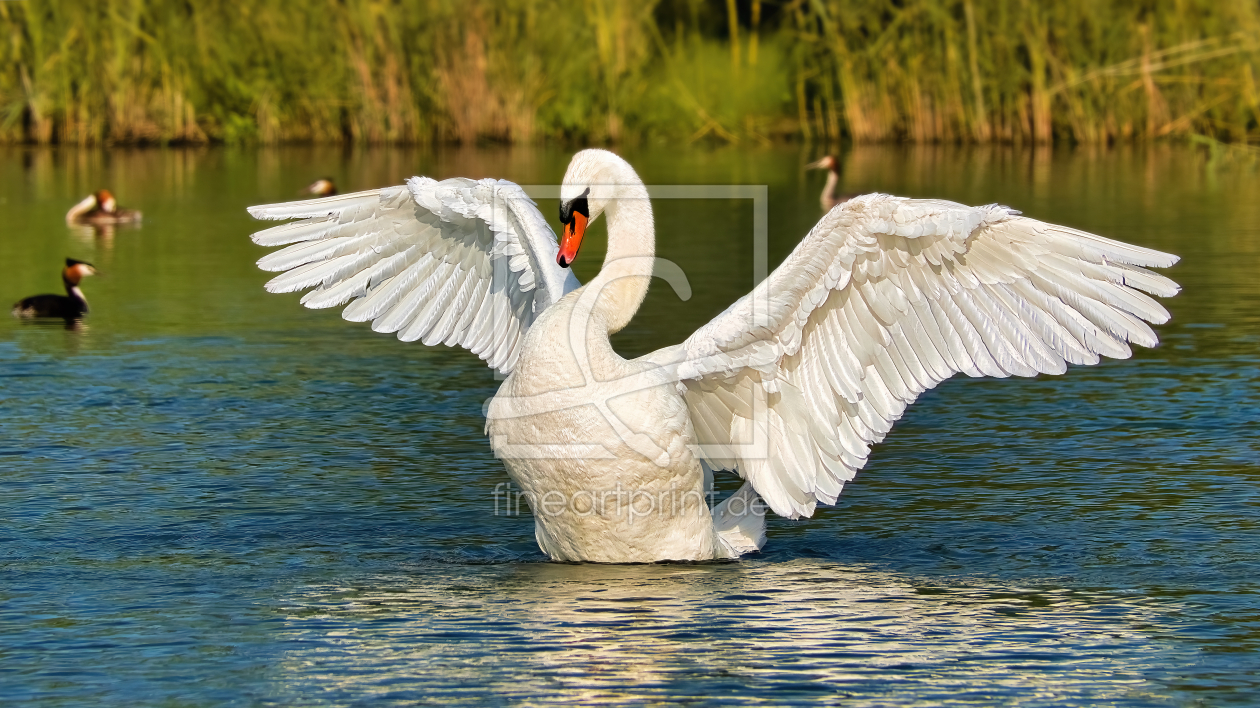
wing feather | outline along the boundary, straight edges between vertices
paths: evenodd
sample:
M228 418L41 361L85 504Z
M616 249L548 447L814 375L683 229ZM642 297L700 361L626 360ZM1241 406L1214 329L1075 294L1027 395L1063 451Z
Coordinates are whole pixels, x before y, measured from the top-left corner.
M1095 364L1104 356L1126 358L1130 343L1153 347L1158 339L1148 324L1168 321L1168 310L1146 294L1167 297L1179 292L1176 283L1146 268L1172 266L1175 256L1022 217L1003 206L969 207L949 202L867 194L831 211L767 280L681 344L648 355L647 361L676 368L702 449L698 453L713 469L733 469L746 478L776 513L793 518L811 515L817 503L834 503L844 485L865 464L870 452L917 396L955 374L997 377L1063 373L1069 364ZM769 446L754 445L760 434Z
M311 289L300 302L309 309L345 305L341 315L349 321L370 322L376 332L395 332L401 340L465 346L504 374L512 370L524 333L543 310L580 285L570 271L556 266L557 238L521 187L506 181L412 178L407 185L307 201L254 207L248 211L258 219L302 219L255 233L252 240L261 245L284 247L258 260L260 269L281 273L266 284L267 291L281 293Z

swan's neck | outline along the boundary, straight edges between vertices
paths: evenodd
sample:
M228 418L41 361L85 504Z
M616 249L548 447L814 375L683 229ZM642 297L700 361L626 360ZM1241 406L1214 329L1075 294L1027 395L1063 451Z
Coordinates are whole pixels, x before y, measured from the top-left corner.
M646 188L636 177L621 183L605 210L608 221L608 245L606 258L599 274L587 287L598 291L594 312L607 328L607 333L612 334L624 328L634 316L647 293L652 276L655 244L653 215Z

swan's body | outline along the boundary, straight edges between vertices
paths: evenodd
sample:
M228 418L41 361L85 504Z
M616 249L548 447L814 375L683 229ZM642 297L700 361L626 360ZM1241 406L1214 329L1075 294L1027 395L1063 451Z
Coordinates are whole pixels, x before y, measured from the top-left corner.
M503 459L514 482L533 500L538 544L548 555L557 560L609 562L647 562L664 559L708 559L734 556L721 545L707 505L705 473L686 443L694 437L685 400L657 367L621 358L608 344L605 318L596 315L587 342L589 359L581 364L568 347L551 346L554 341L568 342L571 322L581 322L579 296L574 293L543 313L525 336L517 366L500 388L495 401L544 395L565 382L582 381L591 374L593 384L585 393L606 403L613 417L633 435L644 435L668 457L663 467L634 448L596 405L565 407L526 416L490 417L487 427L495 452ZM573 443L575 430L586 440L606 441L597 454L567 456L557 449L557 459L517 456L514 450L536 448L548 456L551 448ZM617 382L644 372L658 382L629 392L618 391Z
M615 185L616 200L607 207L610 232L621 236L610 241L604 269L589 284L571 292L543 312L526 333L516 363L492 403L487 426L496 454L503 459L511 477L535 502L536 537L541 548L556 560L611 562L646 562L664 559L706 559L734 557L760 543L762 517L754 517L753 541L730 523L716 524L707 502L712 481L688 446L695 436L686 401L668 371L649 361L624 359L614 351L608 337L626 326L645 296L653 273L654 231L648 193L628 165L619 161L586 166L585 180ZM544 403L533 412L532 400L556 394L578 397L578 405Z
M79 285L82 278L97 273L92 264L67 258L62 274L67 295L45 294L28 297L16 303L11 310L13 316L26 319L33 318L60 318L68 320L76 319L89 311L88 302Z
M757 499L790 519L811 515L817 503L831 504L916 395L956 373L998 376L1064 372L1067 363L1097 363L1100 354L1126 358L1130 341L1149 346L1157 341L1145 321L1165 322L1168 313L1136 289L1172 296L1177 285L1141 265L1171 266L1175 257L1028 219L1002 207L971 208L949 202L866 195L828 213L780 267L752 292L680 344L628 361L612 350L608 336L626 326L642 301L653 273L655 234L647 191L628 164L609 152L589 149L574 155L561 190L563 233L561 244L520 188L508 182L412 179L406 187L251 209L258 218L308 218L254 235L260 245L294 244L259 261L264 269L286 271L267 285L278 293L317 287L302 300L309 308L351 303L342 315L410 340L464 345L507 376L489 405L487 427L493 448L531 504L540 548L557 560L613 562L729 558L760 548L765 534ZM582 287L565 267L576 257L586 224L607 212L609 251L598 277ZM734 470L747 481L738 492L711 509L712 470Z
M118 207L115 197L107 190L102 189L88 196L71 208L66 215L66 223L72 225L81 224L102 226L131 223L136 223L142 220L142 213L137 210Z

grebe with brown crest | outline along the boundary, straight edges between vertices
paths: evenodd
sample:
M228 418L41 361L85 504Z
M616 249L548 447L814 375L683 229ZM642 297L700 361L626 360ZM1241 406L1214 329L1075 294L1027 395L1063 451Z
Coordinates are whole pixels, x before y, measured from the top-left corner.
M837 197L835 190L838 183L840 170L838 159L831 155L827 155L822 158L807 165L805 169L828 169L827 179L820 197L820 203L825 211L829 211L838 204L844 203L856 195L847 194Z
M20 318L61 318L69 320L77 318L89 311L88 302L78 285L83 277L97 274L96 269L91 264L73 259L67 257L62 275L67 295L45 294L28 297L16 303L12 309L13 316Z
M337 188L332 179L326 177L317 180L302 190L302 192L320 197L334 196L338 193Z
M101 189L85 198L69 210L66 215L66 223L73 224L107 225L139 222L142 218L142 212L137 210L118 207L115 197L107 189Z

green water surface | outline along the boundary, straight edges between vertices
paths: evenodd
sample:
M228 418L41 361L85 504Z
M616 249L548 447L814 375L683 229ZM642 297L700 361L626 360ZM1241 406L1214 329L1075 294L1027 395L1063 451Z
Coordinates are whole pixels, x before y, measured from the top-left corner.
M843 192L877 191L1013 206L1031 216L1182 255L1169 275L1183 285L1158 348L1054 378L948 381L912 407L838 503L805 522L771 521L766 552L737 563L606 566L548 563L535 547L530 517L495 514L493 490L508 478L483 437L482 407L498 381L466 351L406 344L264 290L245 205L292 199L314 177L333 176L344 191L401 183L408 175L489 177L555 185L570 156L560 149L437 150L233 149L101 151L11 149L0 153L0 304L59 288L59 264L67 256L94 262L103 274L83 283L93 311L78 328L0 318L0 698L36 705L354 705L372 703L614 703L940 705L1250 705L1260 690L1260 425L1260 171L1247 164L1213 164L1187 147L1109 151L870 147L844 153ZM751 288L757 258L749 200L711 199L656 203L659 254L681 265L695 294L685 302L658 281L639 316L614 342L628 356L679 341ZM770 265L777 263L820 216L821 175L801 171L817 155L803 149L643 149L624 151L648 183L768 185ZM146 216L142 226L107 233L67 229L62 214L83 195L104 185ZM602 259L603 226L595 226L575 270L588 280ZM554 225L555 201L539 203Z

